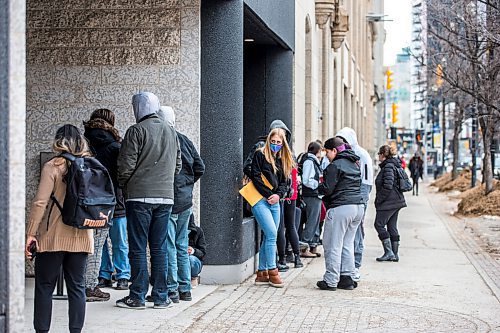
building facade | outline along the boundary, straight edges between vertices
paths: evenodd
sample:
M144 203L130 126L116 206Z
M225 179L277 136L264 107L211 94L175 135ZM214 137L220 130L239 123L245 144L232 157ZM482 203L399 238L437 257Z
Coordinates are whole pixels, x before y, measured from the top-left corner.
M345 126L351 127L357 132L359 143L373 153L383 140L382 122L383 108L383 74L382 61L385 36L381 19L383 12L383 1L375 0L357 1L341 0L309 0L296 2L296 14L294 80L294 122L295 148L297 152L305 150L309 142L319 139L324 140L334 135L336 131Z

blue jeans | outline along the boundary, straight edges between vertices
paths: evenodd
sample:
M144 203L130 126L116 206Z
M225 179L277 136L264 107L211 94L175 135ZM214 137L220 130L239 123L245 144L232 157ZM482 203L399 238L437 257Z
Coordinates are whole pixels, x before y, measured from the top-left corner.
M147 262L147 254L146 250L149 241L151 268L151 278L153 282L152 297L155 303L167 302L167 272L168 268L167 245L167 229L171 212L172 205L162 204L151 204L140 202L126 201L127 226L129 245L129 257L131 269L131 273L130 298L144 302L149 285L149 278Z
M177 291L182 292L187 292L191 290L191 286L190 277L191 279L190 264L188 250L188 226L190 217L192 213L192 209L190 208L178 214L171 214L168 226L168 238L167 238L169 262L168 269L168 291L173 292Z
M201 272L203 265L201 261L197 257L193 255L189 255L190 264L191 270L191 278L193 278L198 277Z
M113 272L116 270L116 279L130 279L130 265L128 257L128 250L129 252L127 237L127 221L126 217L117 217L113 219L113 224L110 228L108 238L104 241L101 263L99 274L99 277L104 279L111 280ZM108 248L108 240L111 240L112 252L112 260Z
M361 183L360 191L364 201L364 214L363 219L356 232L354 243L355 267L359 269L362 263L362 257L364 249L364 219L366 211L368 205L369 197L372 187L373 186L365 184Z
M266 199L264 197L252 207L252 212L264 234L261 248L259 252L259 270L268 270L276 268L276 253L277 231L280 221L280 204L278 203L272 205L268 204Z

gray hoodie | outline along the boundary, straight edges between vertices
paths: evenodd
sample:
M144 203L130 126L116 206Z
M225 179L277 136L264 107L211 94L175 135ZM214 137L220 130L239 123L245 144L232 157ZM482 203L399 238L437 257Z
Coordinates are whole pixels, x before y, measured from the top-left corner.
M372 159L367 151L359 145L355 131L351 128L347 127L344 127L335 135L344 139L351 147L357 156L358 155L360 158L360 167L362 184L364 184L372 186L374 181L373 163Z
M147 116L156 113L160 110L160 103L158 97L152 93L148 92L142 92L133 96L132 102L134 113L135 118L137 123L142 119Z

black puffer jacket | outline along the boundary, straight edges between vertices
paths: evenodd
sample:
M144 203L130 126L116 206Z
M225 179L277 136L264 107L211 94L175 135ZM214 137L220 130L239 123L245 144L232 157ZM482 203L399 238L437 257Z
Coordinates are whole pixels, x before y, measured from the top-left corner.
M118 188L117 173L117 160L121 145L109 131L99 128L93 128L85 127L85 131L84 135L89 141L92 151L96 158L108 171L114 185L115 189L117 204L115 208L114 217L121 217L125 216L125 207L123 195L121 189Z
M360 190L361 182L361 174L359 166L359 158L350 148L337 154L336 158L328 166L323 173L324 182L319 185L319 193L324 195L323 201L328 209L344 205L356 205L364 203Z
M396 168L401 167L399 160L395 158L391 158L384 161L380 164L380 170L375 180L376 190L375 206L377 210L394 210L406 207L405 199L403 194L397 187L397 172Z
M251 179L259 193L266 199L274 194L278 194L281 199L285 198L287 193L287 181L282 169L281 159L276 159L277 173L274 173L272 166L266 159L265 156L261 150L257 150L253 157L251 169ZM264 175L266 179L270 182L273 188L269 189L264 183L261 175Z
M178 214L192 207L193 195L192 193L194 185L205 172L205 167L204 163L192 142L184 135L178 132L177 134L181 150L182 166L180 173L175 176L174 189L174 205L172 209L172 214Z

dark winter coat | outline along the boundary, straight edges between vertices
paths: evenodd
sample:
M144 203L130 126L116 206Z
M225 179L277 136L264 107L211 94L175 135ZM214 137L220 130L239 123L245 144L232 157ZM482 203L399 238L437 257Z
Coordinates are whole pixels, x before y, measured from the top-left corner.
M191 215L188 228L189 232L189 244L194 250L193 255L197 257L201 262L203 259L206 254L206 243L204 233L201 227L196 226L194 222L194 215Z
M323 182L319 186L319 193L324 195L323 200L328 209L344 205L357 205L365 203L360 191L361 181L361 172L359 166L359 162L360 158L350 148L337 154L336 158L328 166L323 173Z
M121 145L112 133L102 128L91 128L88 126L93 126L92 121L86 123L84 136L88 139L92 151L96 158L108 171L112 180L115 189L117 204L115 208L114 217L121 217L125 216L125 207L123 195L121 189L118 188L117 173L117 161Z
M414 157L410 160L409 167L411 174L412 179L416 180L414 179L422 178L423 174L423 162L421 158L418 158Z
M278 194L281 199L285 198L287 193L287 181L283 171L281 161L280 159L276 159L277 172L275 174L271 164L266 160L265 156L261 150L257 150L253 157L251 169L251 176L250 178L258 191L264 198L268 198L274 194ZM269 181L273 188L269 189L264 183L261 175L264 175L267 180Z
M380 165L380 170L375 180L376 190L375 206L377 210L394 210L406 207L405 199L403 194L397 187L397 172L396 168L401 167L398 159L394 158L384 160Z
M178 214L192 207L193 195L192 193L194 185L205 172L205 165L194 145L186 136L178 132L177 133L181 150L182 166L180 173L175 176L174 189L174 205L172 209L172 214Z

